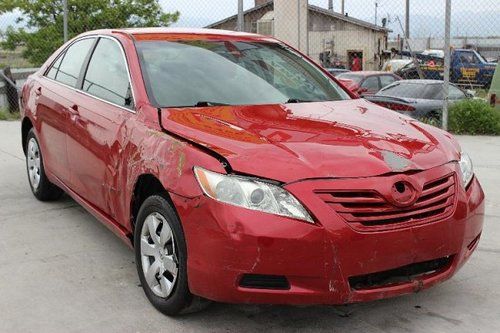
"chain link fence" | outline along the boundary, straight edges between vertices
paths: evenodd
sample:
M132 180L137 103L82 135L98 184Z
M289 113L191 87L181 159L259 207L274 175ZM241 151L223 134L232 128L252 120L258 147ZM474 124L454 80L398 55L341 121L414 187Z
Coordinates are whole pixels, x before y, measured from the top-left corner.
M464 0L386 0L193 0L91 1L83 0L29 1L11 0L0 5L0 108L10 107L13 111L17 106L11 87L14 82L18 85L67 39L85 31L102 28L157 26L169 26L237 30L273 36L297 48L335 75L345 72L378 71L393 73L404 79L450 80L450 87L445 86L436 97L446 102L461 98L457 87L468 96L484 98L500 55L500 2L496 0L477 0L473 2ZM383 77L351 83L358 92L373 93L392 83L392 79Z

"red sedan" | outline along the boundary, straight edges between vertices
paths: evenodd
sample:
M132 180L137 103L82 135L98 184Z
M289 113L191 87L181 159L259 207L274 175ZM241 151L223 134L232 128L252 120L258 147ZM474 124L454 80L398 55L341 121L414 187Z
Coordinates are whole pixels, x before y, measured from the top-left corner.
M402 80L399 76L387 72L373 71L359 71L357 72L351 72L339 74L337 77L338 80L351 91L361 96L365 96L374 95L383 88L397 81Z
M169 316L197 309L208 300L241 303L305 304L338 304L373 300L419 291L450 278L467 260L478 244L483 222L484 196L469 159L450 134L353 96L306 56L274 39L257 35L210 30L161 29L98 30L78 36L61 47L25 84L22 93L22 138L31 190L39 201L57 200L65 191L135 250L137 268L146 296L156 308Z

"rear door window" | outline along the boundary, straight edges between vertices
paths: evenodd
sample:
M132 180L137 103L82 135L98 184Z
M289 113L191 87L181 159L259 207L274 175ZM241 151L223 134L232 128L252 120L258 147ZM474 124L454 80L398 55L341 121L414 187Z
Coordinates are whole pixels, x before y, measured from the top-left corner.
M58 58L54 63L46 75L48 78L53 79L55 80L58 72L64 55L62 55L58 57Z
M116 42L108 38L101 38L98 43L94 51L88 67L86 73L83 84L83 91L84 91L96 97L123 107L131 108L133 105L132 96L127 67L120 45Z
M96 38L85 38L72 44L65 52L53 65L47 74L47 77L67 85L74 88L77 88L78 79L84 62Z

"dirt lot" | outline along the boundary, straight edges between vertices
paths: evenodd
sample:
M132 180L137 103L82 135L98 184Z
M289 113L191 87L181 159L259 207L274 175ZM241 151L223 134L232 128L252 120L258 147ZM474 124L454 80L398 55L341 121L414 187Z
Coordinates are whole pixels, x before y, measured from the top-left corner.
M20 126L18 122L0 122L0 332L232 332L278 332L287 331L350 332L499 332L500 325L500 138L484 137L460 137L459 141L475 162L476 173L483 184L487 197L487 213L483 235L479 247L467 265L450 281L418 294L364 304L332 307L317 307L253 306L214 304L205 312L174 319L163 316L150 306L139 286L132 251L95 219L69 198L57 203L44 204L36 201L29 191L20 141Z

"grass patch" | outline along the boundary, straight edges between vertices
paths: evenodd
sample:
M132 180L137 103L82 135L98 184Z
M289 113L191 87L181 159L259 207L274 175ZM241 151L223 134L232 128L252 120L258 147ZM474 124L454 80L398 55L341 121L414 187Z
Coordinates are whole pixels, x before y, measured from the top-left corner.
M0 109L0 121L9 121L18 120L20 119L20 115L19 112L14 113L10 113L7 109Z
M20 47L13 51L9 50L0 49L0 65L0 69L4 67L9 66L13 68L29 68L34 66L22 56L23 48Z

